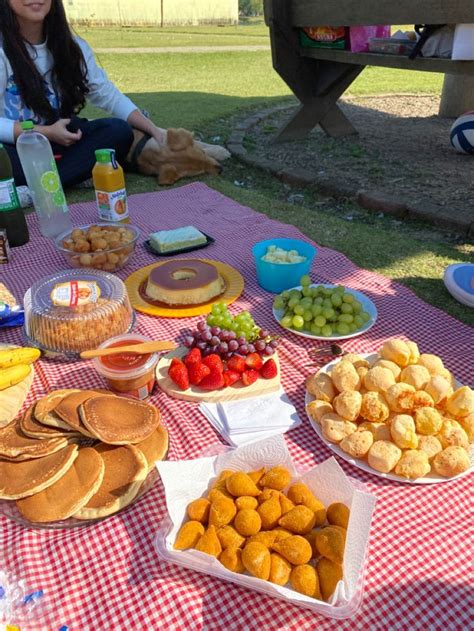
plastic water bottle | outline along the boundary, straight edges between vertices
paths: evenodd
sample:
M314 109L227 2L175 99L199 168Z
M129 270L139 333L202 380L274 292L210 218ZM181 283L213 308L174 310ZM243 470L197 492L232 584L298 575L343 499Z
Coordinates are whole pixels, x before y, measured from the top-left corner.
M66 200L50 144L47 138L41 133L34 131L34 125L32 121L24 121L22 125L23 132L17 140L17 150L38 218L42 235L47 238L54 238L60 234L72 229L72 225Z

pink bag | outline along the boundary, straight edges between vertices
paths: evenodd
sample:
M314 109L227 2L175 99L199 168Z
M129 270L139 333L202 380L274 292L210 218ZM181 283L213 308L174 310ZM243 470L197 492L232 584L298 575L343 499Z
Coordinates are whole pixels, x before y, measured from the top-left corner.
M349 27L350 41L350 50L353 52L367 52L369 49L369 42L370 38L386 38L390 37L390 25L372 25L370 26L353 26Z

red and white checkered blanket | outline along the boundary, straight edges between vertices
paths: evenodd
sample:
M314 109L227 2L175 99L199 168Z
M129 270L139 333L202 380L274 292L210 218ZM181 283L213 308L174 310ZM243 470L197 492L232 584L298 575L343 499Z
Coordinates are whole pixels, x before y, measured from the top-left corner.
M363 481L378 499L372 527L363 605L354 619L337 622L231 584L165 563L154 552L153 539L165 512L163 490L159 483L130 510L92 526L61 531L29 530L0 517L1 564L25 580L32 589L43 589L49 610L38 628L58 629L64 623L72 631L90 629L263 629L342 628L461 629L469 627L469 504L472 476L438 485L408 485L382 480L339 461L347 475ZM268 329L279 330L272 316L272 296L257 285L251 249L255 242L272 237L306 238L295 227L278 222L241 205L198 182L172 190L131 196L130 203L131 221L142 229L142 237L130 265L118 275L124 278L139 267L158 261L142 247L147 233L191 224L214 237L217 242L196 255L229 263L243 274L246 284L243 295L230 308L232 312L248 308L258 323ZM461 382L472 384L472 329L424 302L408 289L379 275L358 268L342 254L320 246L311 272L314 280L340 283L365 292L378 306L378 323L366 334L343 345L354 352L374 352L388 337L403 336L417 341L422 351L439 354ZM288 332L279 348L283 387L305 423L285 436L293 459L302 466L314 465L333 454L314 433L304 411L304 378L310 373L306 352L315 343ZM150 400L159 407L170 434L169 459L193 459L219 438L194 404L171 399L158 390ZM53 244L40 236L35 216L29 216L30 244L14 250L12 263L0 267L0 278L21 298L33 281L67 266ZM37 362L36 376L26 404L55 388L101 386L101 380L86 363ZM193 326L199 319L164 319L138 314L136 331L155 338L174 339L184 328ZM98 221L94 202L71 207L74 225ZM20 329L0 330L0 342L22 343Z

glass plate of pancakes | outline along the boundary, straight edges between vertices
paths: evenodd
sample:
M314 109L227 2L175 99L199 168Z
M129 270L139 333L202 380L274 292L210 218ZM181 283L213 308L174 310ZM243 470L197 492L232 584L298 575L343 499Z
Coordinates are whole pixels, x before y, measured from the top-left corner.
M22 416L0 429L0 514L29 528L61 529L85 526L122 512L137 502L154 484L158 478L155 462L166 458L168 447L168 432L162 424L158 409L146 402L114 395L107 391L69 389L53 391L32 404Z

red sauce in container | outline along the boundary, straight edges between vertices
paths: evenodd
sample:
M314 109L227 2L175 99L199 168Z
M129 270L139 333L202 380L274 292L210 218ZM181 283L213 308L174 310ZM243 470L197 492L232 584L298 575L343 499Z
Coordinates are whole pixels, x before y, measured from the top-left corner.
M147 398L153 389L155 382L155 370L158 359L157 353L142 355L125 352L93 359L96 370L105 378L110 389L122 395L140 399ZM140 343L151 340L147 337L135 334L129 334L113 338L103 343L99 348L112 348Z

